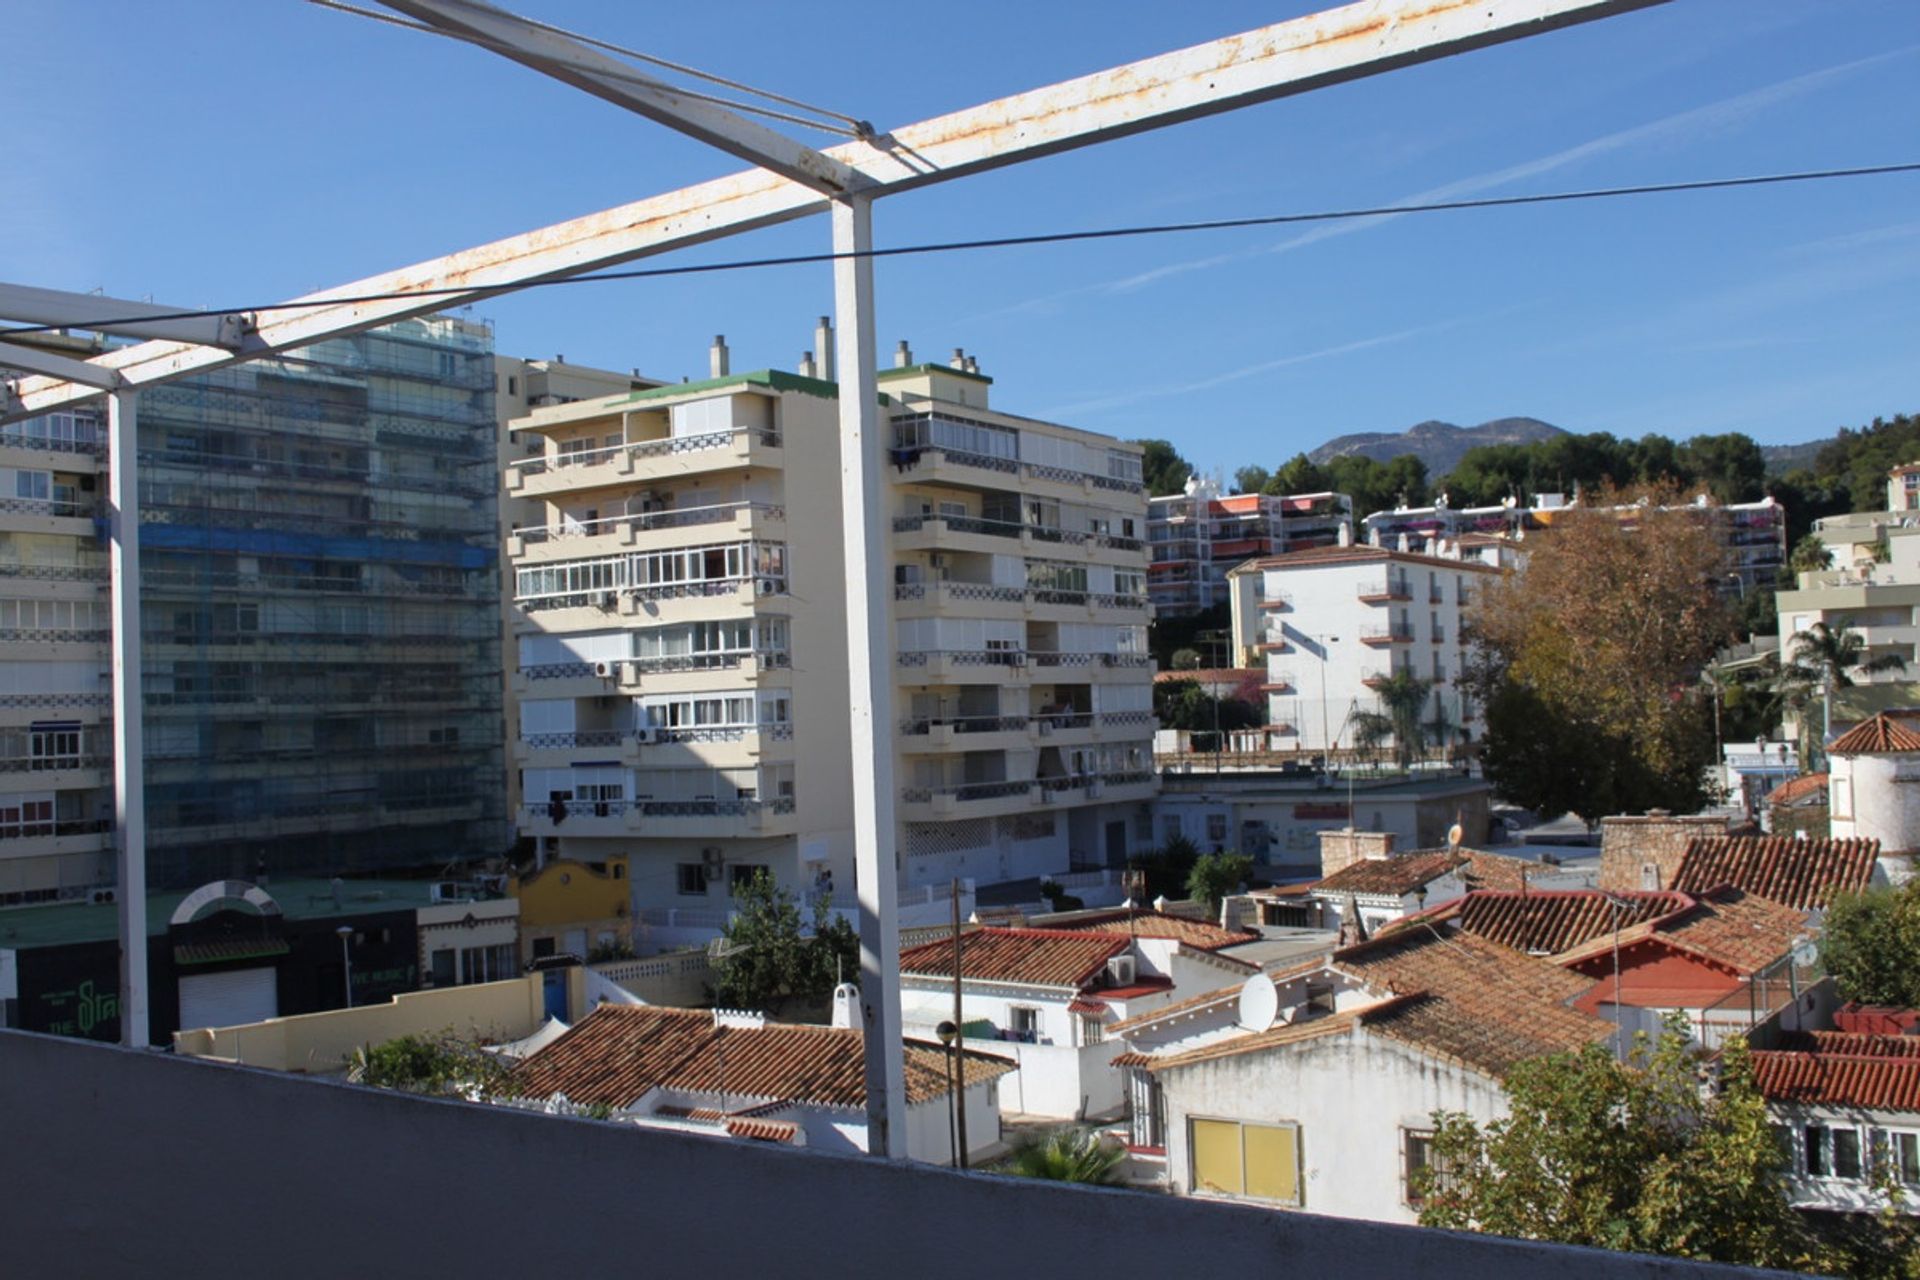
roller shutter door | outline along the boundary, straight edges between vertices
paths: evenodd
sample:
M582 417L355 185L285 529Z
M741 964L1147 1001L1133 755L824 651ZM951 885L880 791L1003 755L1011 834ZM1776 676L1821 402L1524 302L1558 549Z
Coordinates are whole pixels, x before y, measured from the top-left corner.
M277 985L275 968L267 967L182 977L179 981L180 1027L184 1029L230 1026L254 1022L277 1016Z

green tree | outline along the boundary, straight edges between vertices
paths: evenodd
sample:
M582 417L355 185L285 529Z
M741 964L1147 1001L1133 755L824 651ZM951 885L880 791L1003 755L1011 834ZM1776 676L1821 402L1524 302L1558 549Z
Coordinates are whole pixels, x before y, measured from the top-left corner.
M1785 1152L1772 1134L1744 1041L1732 1040L1723 1053L1717 1089L1700 1088L1700 1060L1678 1018L1650 1045L1642 1035L1625 1064L1603 1046L1519 1063L1504 1082L1511 1114L1483 1125L1461 1114L1438 1113L1428 1169L1417 1176L1422 1225L1484 1231L1507 1236L1756 1266L1798 1268L1822 1263L1821 1249L1787 1203Z
M1570 792L1553 774L1583 780L1585 797L1569 807L1586 817L1658 806L1692 812L1705 798L1704 777L1713 756L1712 701L1699 676L1732 633L1732 610L1715 592L1726 554L1714 532L1686 511L1664 504L1671 494L1654 494L1632 530L1604 509L1622 498L1603 490L1595 504L1566 511L1550 528L1529 537L1526 565L1479 590L1467 626L1482 656L1464 675L1466 686L1487 716L1482 762L1488 777L1506 799L1558 813Z
M1920 1007L1920 879L1898 888L1879 888L1837 897L1827 911L1820 939L1821 957L1844 998L1870 1004Z
M1397 764L1404 770L1424 754L1427 746L1429 723L1422 720L1434 682L1414 676L1409 670L1401 669L1394 672L1376 691L1381 710L1356 712L1352 718L1356 741L1374 747L1392 739Z
M1262 492L1271 495L1280 495L1327 492L1334 488L1326 470L1301 452L1280 467L1262 488Z
M1246 880L1252 869L1252 859L1247 856L1223 852L1203 854L1196 860L1187 880L1186 893L1190 899L1207 902L1210 916L1217 919L1226 896L1237 891Z
M1119 1171L1126 1158L1125 1148L1103 1142L1096 1132L1068 1127L1054 1130L1042 1136L1030 1137L1017 1142L1006 1166L1008 1172L1018 1176L1047 1180L1095 1185L1113 1185L1120 1181Z
M734 886L734 913L723 930L724 943L717 967L717 999L723 1006L777 1013L791 1000L814 1005L826 1000L838 978L859 973L858 933L849 922L831 912L824 896L814 898L810 931L803 931L801 909L793 894L779 887L768 872L762 871Z
M1273 477L1267 468L1255 464L1239 467L1234 473L1234 492L1244 494L1258 494L1263 492Z
M1741 433L1696 436L1684 442L1678 451L1680 463L1691 473L1689 484L1703 487L1720 503L1754 502L1762 496L1765 471L1765 462L1759 447L1751 438ZM1635 477L1644 481L1651 477Z
M1798 540L1794 545L1789 558L1789 570L1795 574L1825 570L1831 568L1832 552L1818 535L1809 533Z
M1904 657L1894 652L1868 657L1865 640L1859 633L1845 627L1833 628L1821 620L1791 638L1775 685L1787 706L1793 708L1801 722L1802 760L1811 760L1817 731L1824 735L1827 717L1825 705L1834 690L1854 687L1853 672L1869 674L1906 669ZM1821 723L1815 726L1809 713L1815 705L1822 705Z
M1175 449L1171 443L1162 439L1143 439L1132 442L1142 445L1144 450L1142 461L1143 479L1150 496L1163 496L1181 493L1187 480L1193 473L1193 468Z
M1233 686L1221 685L1221 696L1217 696L1199 682L1191 680L1163 680L1153 684L1154 712L1163 728L1183 730L1207 737L1194 739L1194 750L1209 751L1214 749L1211 735L1217 730L1223 733L1258 726L1262 721L1264 709L1232 695Z
M1151 902L1162 897L1174 898L1185 892L1188 880L1199 857L1199 851L1192 841L1181 835L1175 835L1161 848L1147 854L1134 856L1129 867L1142 873L1145 881L1143 892L1145 901Z
M458 1037L450 1029L437 1035L410 1035L355 1049L349 1058L347 1076L350 1081L384 1089L446 1097L507 1097L517 1093L509 1068L495 1055L487 1053L475 1043Z

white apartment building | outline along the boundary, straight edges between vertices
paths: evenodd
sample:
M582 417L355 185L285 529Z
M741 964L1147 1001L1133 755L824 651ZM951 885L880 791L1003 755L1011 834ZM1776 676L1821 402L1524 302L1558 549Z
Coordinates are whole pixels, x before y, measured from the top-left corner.
M1433 685L1422 721L1447 725L1446 733L1426 732L1431 747L1480 735L1483 723L1457 684L1468 656L1460 627L1477 587L1497 573L1498 558L1508 550L1495 541L1464 552L1459 543L1440 541L1431 556L1366 545L1319 548L1246 563L1229 575L1235 663L1266 667L1269 750L1321 752L1354 746L1349 720L1355 712L1384 711L1377 691L1403 671Z
M719 346L712 379L536 410L514 428L546 449L507 468L507 492L542 504L544 517L512 535L522 830L583 861L629 853L637 908L724 908L729 884L764 867L783 885L851 901L853 868L843 539L835 384L803 374L729 372ZM1144 817L1154 788L1141 451L1112 439L990 410L989 379L967 368L915 364L904 351L880 378L892 424L885 448L895 684L898 853L903 887L941 884L956 876L987 883L1116 862L1152 838Z
M111 617L106 563L95 522L106 485L105 425L91 407L60 412L0 427L0 906L52 901L114 883L110 661Z
M1353 540L1352 498L1333 492L1281 495L1250 493L1222 495L1216 482L1193 475L1182 493L1150 499L1147 531L1152 553L1148 590L1159 616L1189 615L1226 602L1228 595L1227 573L1247 560L1318 546L1344 544Z
M520 528L545 525L545 503L507 490L506 478L512 465L523 458L542 456L547 445L542 437L519 438L512 425L533 410L662 386L662 381L643 377L636 368L628 374L570 363L560 354L548 360L493 355L495 412L498 425L500 490L502 654L512 655L515 647L513 570L504 540ZM502 662L504 732L507 743L519 737L519 712L511 661ZM506 772L509 826L517 829L521 803L519 769L509 760Z
M1535 494L1532 507L1521 507L1511 499L1493 506L1455 509L1442 493L1432 506L1371 513L1361 521L1369 544L1418 551L1428 550L1438 540L1456 540L1471 534L1518 538L1550 527L1559 516L1580 506L1578 492L1570 502L1563 493ZM1685 508L1712 524L1727 552L1727 577L1721 588L1729 594L1771 586L1787 564L1785 511L1770 495L1754 503L1720 504L1704 493L1695 496ZM1641 508L1632 504L1610 508L1620 519L1630 523Z

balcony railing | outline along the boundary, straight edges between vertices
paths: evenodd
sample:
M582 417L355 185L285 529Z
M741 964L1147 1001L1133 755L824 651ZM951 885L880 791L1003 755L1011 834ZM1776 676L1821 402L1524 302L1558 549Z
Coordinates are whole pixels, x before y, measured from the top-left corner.
M898 665L905 667L924 667L931 661L941 661L960 666L1026 666L1027 656L1023 651L994 649L990 650L928 650L902 651L897 656Z
M949 797L957 801L972 801L1001 798L1026 794L1033 785L1030 781L997 780L999 781L963 783L951 786L906 788L901 791L901 801L909 803L926 803L937 797Z
M785 519L785 511L782 505L757 502L732 503L603 517L594 520L574 522L557 528L547 527L522 528L515 533L528 545L579 537L589 537L616 532L623 527L638 532L733 522L740 512L757 512L769 519Z
M631 810L644 816L663 817L743 817L764 814L783 815L793 813L795 804L793 797L780 797L770 800L748 799L632 800L620 799L529 802L522 805L522 814L529 819L547 819L573 817L622 817Z
M68 518L88 518L96 514L98 508L96 503L67 500L13 497L0 497L0 512L19 513Z
M1116 786L1132 785L1154 782L1156 775L1152 769L1139 769L1111 772L1100 775L1102 781L1107 785Z
M1023 715L973 715L968 716L936 716L904 720L901 725L901 732L908 736L921 736L930 734L934 728L947 727L957 734L971 734L1025 730L1030 718Z
M987 601L1013 603L1023 603L1029 595L1024 588L971 582L942 581L927 583L908 583L896 584L893 597L901 602L940 597L954 601Z
M112 765L112 755L89 752L69 754L36 755L0 758L0 772L21 772L64 771L88 768L103 768Z
M1146 726L1156 724L1155 713L1145 710L1099 712L1099 723L1104 727Z
M1363 602L1383 602L1388 601L1407 602L1412 600L1411 584L1406 580L1391 578L1356 584L1356 597Z
M0 840L73 836L104 833L113 830L112 820L105 818L88 819L54 819L39 821L0 822Z
M1411 643L1413 639L1411 628L1403 625L1391 625L1384 627L1365 628L1360 631L1359 636L1362 643L1374 646Z
M727 447L736 438L741 437L773 447L781 446L780 432L766 428L735 428L727 431L664 438L618 445L599 449L556 454L520 460L508 465L508 470L526 476L578 467L598 465L610 461L623 454L638 460Z
M741 741L759 736L778 741L792 739L792 726L790 721L755 725L715 725L660 727L523 734L520 741L532 749L571 749L593 747L614 747L626 744L707 743Z
M896 446L891 452L891 459L897 468L904 470L917 466L925 453L937 454L950 463L1011 475L1023 475L1027 478L1079 486L1084 480L1097 488L1132 494L1140 493L1144 487L1141 481L1063 468L1044 464L1022 463L1014 459L930 445Z

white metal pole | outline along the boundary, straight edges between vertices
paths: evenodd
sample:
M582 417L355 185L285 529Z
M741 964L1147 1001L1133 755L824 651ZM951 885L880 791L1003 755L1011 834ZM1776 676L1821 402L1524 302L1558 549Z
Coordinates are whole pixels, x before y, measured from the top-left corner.
M144 819L141 655L137 446L137 391L111 393L108 404L108 450L110 483L109 550L112 614L112 686L114 731L115 830L117 838L117 892L120 947L120 1015L122 1044L143 1048L149 1045L149 1007Z
M905 1098L900 1002L892 694L894 663L883 513L883 419L878 410L872 258L863 256L837 259L834 265L840 448L856 876L861 952L861 988L869 1154L894 1158L905 1156ZM864 254L871 249L871 199L857 196L832 204L832 241L835 254Z

